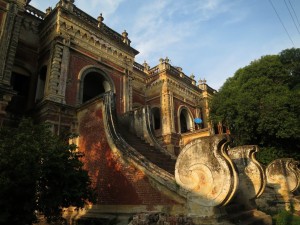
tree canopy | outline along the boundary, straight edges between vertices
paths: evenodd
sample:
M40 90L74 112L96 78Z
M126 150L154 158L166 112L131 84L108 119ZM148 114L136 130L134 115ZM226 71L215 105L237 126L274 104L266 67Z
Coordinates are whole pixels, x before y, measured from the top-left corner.
M283 51L277 55L268 55L252 62L247 66L238 70L232 77L227 80L216 95L212 98L210 115L213 122L220 122L229 128L235 139L235 144L255 144L260 146L265 153L262 159L265 163L277 157L293 157L300 158L300 145L300 63L300 49L291 48Z
M34 125L30 119L23 119L17 128L9 128L5 127L0 129L0 200L0 224L22 225L31 224L36 220L36 212L42 213L50 221L54 221L60 218L62 207L74 206L83 207L86 201L93 201L95 198L88 172L82 169L83 163L79 160L82 155L77 149L76 144L69 144L67 139L63 139L58 137L52 133L46 124Z

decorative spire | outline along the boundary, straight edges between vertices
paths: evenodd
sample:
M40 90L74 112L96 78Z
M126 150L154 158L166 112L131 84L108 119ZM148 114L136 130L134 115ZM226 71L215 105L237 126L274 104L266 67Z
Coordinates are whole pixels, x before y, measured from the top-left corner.
M195 77L193 73L190 75L190 78L194 80Z

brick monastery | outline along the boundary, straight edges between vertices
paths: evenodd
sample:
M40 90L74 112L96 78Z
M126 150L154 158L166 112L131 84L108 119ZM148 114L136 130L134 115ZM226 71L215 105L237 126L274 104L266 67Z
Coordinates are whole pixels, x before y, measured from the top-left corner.
M74 132L79 134L77 142L79 149L85 153L85 165L91 176L98 193L98 203L79 211L71 208L64 211L64 215L69 224L129 224L236 224L244 218L257 224L270 224L270 216L256 209L258 204L263 208L268 208L267 199L279 198L283 200L277 206L287 207L295 199L291 194L299 185L300 181L295 161L291 159L280 159L265 169L256 160L254 155L258 150L256 146L244 146L228 149L230 139L220 126L216 130L208 121L209 114L208 101L215 91L203 81L196 82L193 76L187 76L180 67L171 65L168 58L160 59L158 66L150 67L146 62L141 65L134 60L139 51L133 48L127 32L120 34L107 26L101 14L96 19L76 7L74 0L60 0L54 9L48 8L45 13L31 6L29 0L0 0L0 126L10 125L20 116L29 115L41 122L45 121L51 124L53 132L59 135L65 132ZM284 170L289 189L275 188ZM193 123L196 118L203 120L200 125Z

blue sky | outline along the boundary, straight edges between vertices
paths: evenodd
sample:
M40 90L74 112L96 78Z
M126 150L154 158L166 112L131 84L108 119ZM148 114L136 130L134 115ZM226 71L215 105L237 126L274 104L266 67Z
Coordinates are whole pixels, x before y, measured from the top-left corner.
M227 78L233 76L236 70L247 65L252 61L268 54L276 54L285 48L300 47L300 0L295 0L75 0L75 5L95 18L102 12L105 24L121 34L126 29L131 41L131 45L141 53L136 57L136 61L142 64L145 59L151 67L157 65L160 58L169 57L172 65L182 67L186 75L194 74L196 81L205 78L210 86L216 89L220 88ZM30 4L44 12L48 6L54 7L58 0L43 1L39 0L32 0ZM272 2L284 26L283 27L271 4ZM292 19L293 14L295 25ZM289 14L288 7L291 13Z

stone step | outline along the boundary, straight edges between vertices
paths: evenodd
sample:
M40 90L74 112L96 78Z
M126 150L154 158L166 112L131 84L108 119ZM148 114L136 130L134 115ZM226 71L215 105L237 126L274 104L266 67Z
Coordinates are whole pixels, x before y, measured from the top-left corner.
M135 134L129 132L124 126L118 125L118 131L119 131L121 135L128 144L134 148L141 154L150 161L154 164L170 173L174 175L175 169L175 165L176 161L169 156L162 152L161 152L135 135Z

